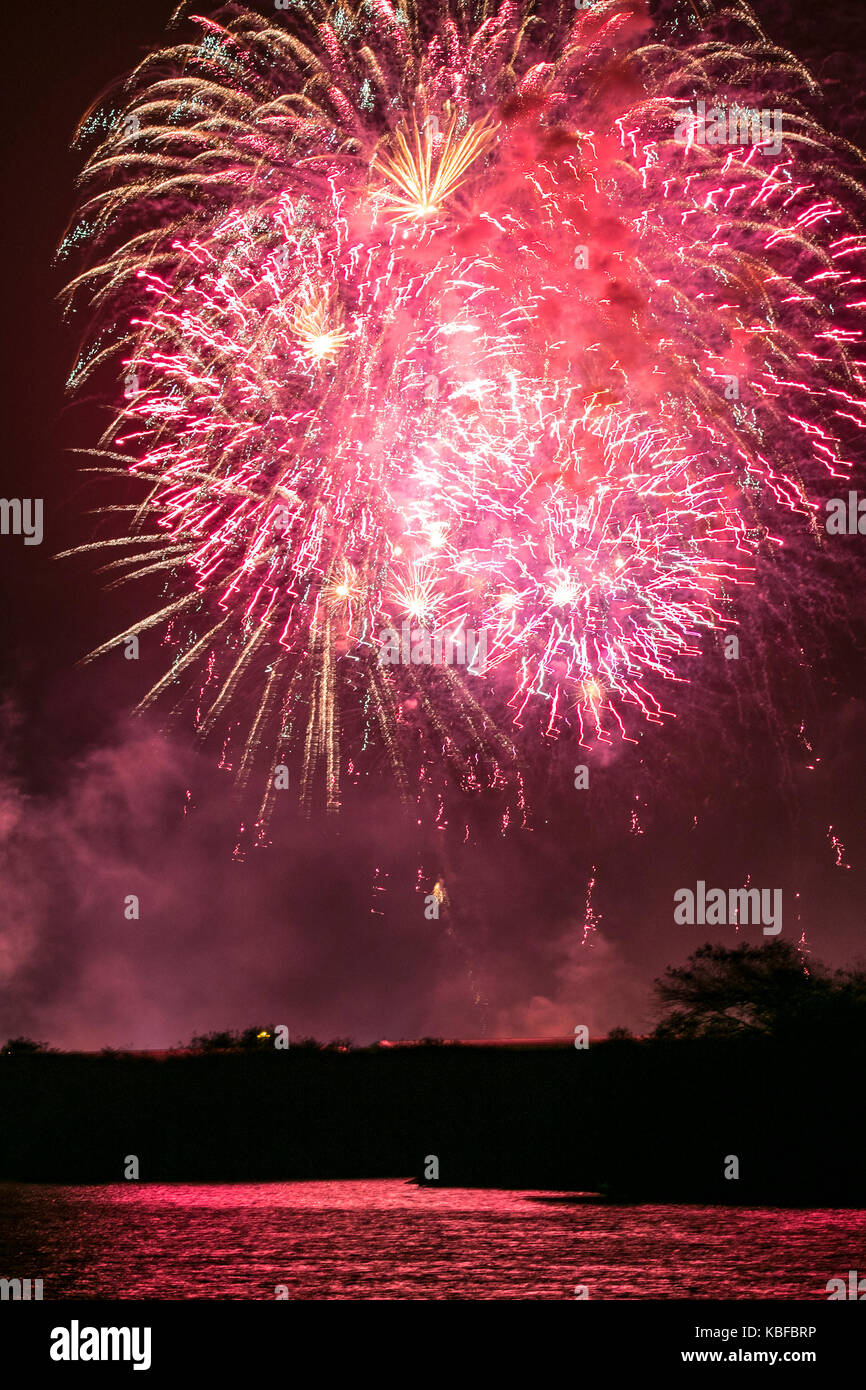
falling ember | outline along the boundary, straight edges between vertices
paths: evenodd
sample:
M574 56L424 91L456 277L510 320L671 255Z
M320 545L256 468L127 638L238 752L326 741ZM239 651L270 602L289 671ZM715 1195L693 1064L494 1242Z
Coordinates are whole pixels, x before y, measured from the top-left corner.
M184 697L201 735L226 731L222 760L244 786L255 763L302 762L301 803L338 810L346 748L386 760L404 799L431 785L439 767L465 792L511 784L513 807L524 805L515 745L527 727L552 738L569 727L584 741L626 739L674 714L718 636L768 602L768 576L812 582L823 496L853 471L851 437L865 426L857 257L865 247L852 180L839 172L832 138L799 110L773 159L751 146L683 146L675 136L681 91L763 81L769 105L778 58L740 0L727 2L694 52L676 26L654 28L649 6L629 0L540 22L530 0L445 1L422 19L414 1L341 6L314 1L268 19L235 5L193 21L190 40L148 57L122 87L125 110L89 114L78 139L95 142L83 171L84 202L60 252L86 256L67 298L91 331L70 378L76 390L109 361L121 372L116 415L94 455L136 489L125 532L87 544L120 579L162 586L152 612L90 653L105 654L131 633L160 630L171 663L139 704ZM485 678L378 663L379 634L402 623L486 634ZM742 49L718 38L727 23L751 38ZM254 823L262 833L274 800L269 783Z
M852 866L845 859L845 848L842 842L835 834L832 825L830 825L827 832L830 843L835 855L835 867L849 870Z
M371 915L384 916L382 905L388 886L387 881L390 875L377 866L375 870L372 888L373 897L370 909Z
M798 940L797 949L800 956L804 974L809 977L811 972L808 970L808 957L811 953L807 943L805 930L803 930Z
M821 758L814 755L813 746L805 734L805 723L802 722L798 731L798 737L808 752L812 757L813 761L806 764L807 770L815 770Z
M592 895L596 882L596 866L593 864L591 876L587 884L584 908L583 934L581 941L582 946L591 945L601 919L600 915L595 912L592 903Z

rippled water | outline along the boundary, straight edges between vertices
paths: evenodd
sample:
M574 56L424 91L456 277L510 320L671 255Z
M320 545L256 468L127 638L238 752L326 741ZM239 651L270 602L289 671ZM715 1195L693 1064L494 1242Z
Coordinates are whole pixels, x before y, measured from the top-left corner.
M274 1299L278 1285L287 1285L289 1298L314 1300L439 1299L574 1299L576 1285L587 1285L590 1299L759 1298L827 1299L826 1281L853 1268L866 1269L866 1212L603 1204L577 1202L556 1194L490 1190L418 1188L398 1180L299 1183L66 1186L0 1184L0 1277L42 1277L45 1299Z

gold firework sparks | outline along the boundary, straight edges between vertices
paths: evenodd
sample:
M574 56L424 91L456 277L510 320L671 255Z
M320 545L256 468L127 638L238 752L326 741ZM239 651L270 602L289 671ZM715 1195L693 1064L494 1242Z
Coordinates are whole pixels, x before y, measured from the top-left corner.
M423 563L412 563L393 586L389 598L405 615L411 621L425 627L436 620L440 602L438 597L436 580L429 567Z
M329 291L316 294L311 292L299 305L292 318L292 328L297 338L302 356L314 365L333 361L340 349L348 342L351 335L343 330L340 311Z
M427 123L420 132L413 113L411 128L404 125L398 126L393 135L394 150L390 156L375 155L372 168L378 168L392 186L386 190L386 205L395 221L404 222L420 221L438 214L445 200L460 187L471 164L491 146L497 129L489 117L473 123L459 139L455 137L456 115L452 118L438 154L434 150L435 136Z
M323 587L322 594L323 599L330 609L340 612L344 612L361 601L364 594L364 586L355 568L346 559L341 559Z

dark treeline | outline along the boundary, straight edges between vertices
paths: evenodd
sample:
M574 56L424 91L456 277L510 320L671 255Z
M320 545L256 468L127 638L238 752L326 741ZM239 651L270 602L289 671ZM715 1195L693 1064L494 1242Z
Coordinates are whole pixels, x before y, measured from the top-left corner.
M612 1037L581 1050L570 1045L472 1047L430 1041L410 1047L349 1049L345 1041L322 1047L309 1041L276 1051L265 1028L199 1038L197 1049L161 1058L130 1054L74 1055L8 1047L0 1060L0 1179L81 1182L122 1181L128 1156L137 1156L141 1181L238 1181L416 1176L421 1182L435 1155L442 1184L528 1187L597 1192L621 1200L866 1206L863 1154L863 1081L866 1058L862 977L849 971L830 975L811 963L808 977L781 942L758 948L703 947L683 968L666 972L658 993L667 1014L652 1038Z

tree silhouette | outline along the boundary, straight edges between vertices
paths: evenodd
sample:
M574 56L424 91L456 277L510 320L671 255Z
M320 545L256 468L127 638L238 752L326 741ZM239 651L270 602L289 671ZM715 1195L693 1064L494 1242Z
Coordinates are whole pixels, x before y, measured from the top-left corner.
M37 1041L26 1037L20 1036L15 1038L10 1038L0 1049L0 1055L12 1056L21 1055L26 1055L56 1051L45 1042Z
M654 1032L658 1038L724 1037L762 1034L772 1035L809 1028L842 1033L866 1028L866 971L858 968L831 972L817 960L804 963L793 944L779 940L756 946L746 944L733 948L707 943L696 950L682 967L668 967L655 984L655 994L666 1013Z
M273 1040L274 1028L272 1024L267 1027L256 1025L241 1031L229 1030L219 1030L204 1034L194 1035L187 1046L189 1050L197 1052L222 1052L269 1051L273 1049Z

